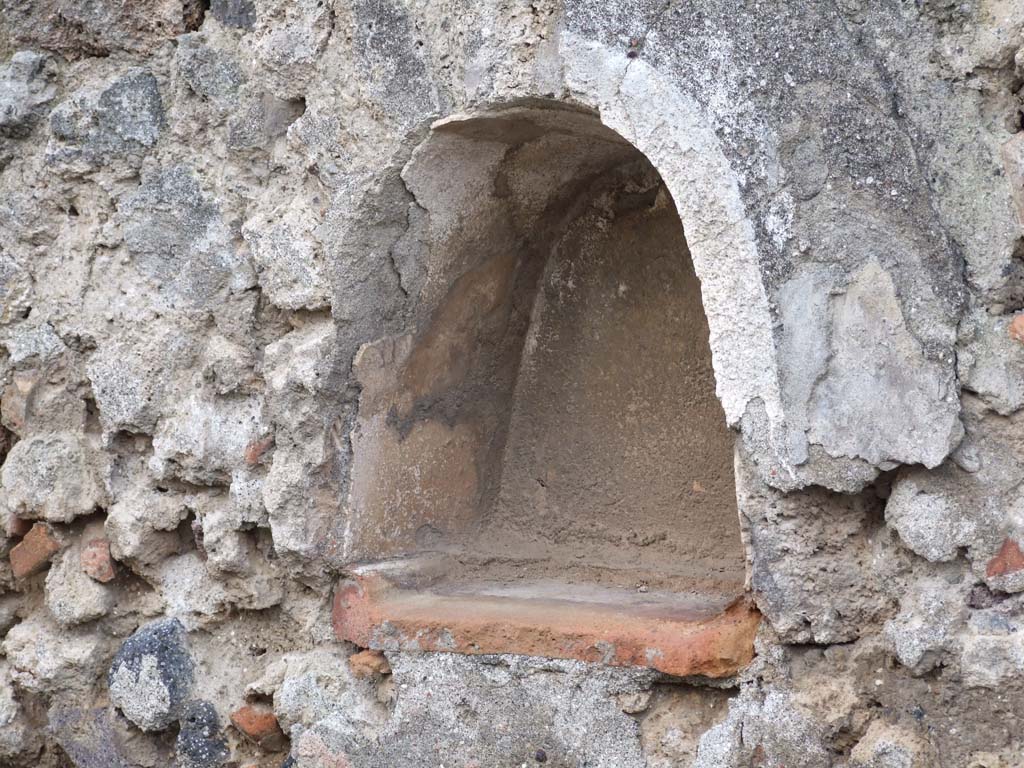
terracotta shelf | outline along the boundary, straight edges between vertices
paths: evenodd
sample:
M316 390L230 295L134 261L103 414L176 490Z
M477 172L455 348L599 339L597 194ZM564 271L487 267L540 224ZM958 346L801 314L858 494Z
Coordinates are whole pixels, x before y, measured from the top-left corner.
M481 654L510 653L602 663L607 665L649 667L677 676L700 675L716 678L731 675L751 661L754 654L753 641L761 616L746 598L637 592L632 590L574 586L547 582L513 586L483 583L455 584L415 577L397 568L365 567L337 586L332 619L337 637L367 648Z

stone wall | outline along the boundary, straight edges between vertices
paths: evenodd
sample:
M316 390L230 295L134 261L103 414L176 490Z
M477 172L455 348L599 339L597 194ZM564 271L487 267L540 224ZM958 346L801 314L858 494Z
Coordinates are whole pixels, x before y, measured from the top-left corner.
M852 768L1024 766L1024 425L1024 131L1024 6L1017 0L782 0L452 2L383 0L95 0L0 0L0 454L4 531L0 576L0 765L52 767L505 766ZM429 167L429 138L452 120L526 106L556 106L591 116L651 162L676 206L701 286L718 398L736 440L736 489L750 594L763 616L753 661L733 677L710 680L562 659L365 650L337 640L331 625L331 596L364 542L357 489L362 396L387 382L388 340L429 319L440 300L436 236L479 202L479 190L450 183L463 175Z

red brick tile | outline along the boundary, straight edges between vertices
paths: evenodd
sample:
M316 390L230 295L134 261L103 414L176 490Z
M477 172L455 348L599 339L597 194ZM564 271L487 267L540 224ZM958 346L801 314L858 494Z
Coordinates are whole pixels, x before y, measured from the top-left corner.
M247 446L244 453L244 459L247 465L252 466L256 466L260 461L262 457L274 444L274 436L270 436L254 441Z
M1024 314L1020 314L1015 316L1008 325L1007 331L1010 337L1016 341L1024 343Z
M28 533L32 526L33 521L22 519L12 513L8 515L6 527L6 535L9 537L23 537Z
M286 745L287 740L279 725L278 721L274 713L267 708L250 705L245 705L231 714L230 718L233 725L249 739L266 751L275 752L283 750Z
M1024 553L1017 542L1011 538L1007 538L996 555L986 565L986 576L990 578L1007 575L1024 569Z
M45 568L54 554L60 550L61 546L58 540L54 536L49 526L38 521L17 545L10 551L10 563L15 577L22 578L38 572Z
M116 577L115 565L110 553L108 540L101 538L94 538L87 542L81 551L80 562L83 572L96 581L107 583Z

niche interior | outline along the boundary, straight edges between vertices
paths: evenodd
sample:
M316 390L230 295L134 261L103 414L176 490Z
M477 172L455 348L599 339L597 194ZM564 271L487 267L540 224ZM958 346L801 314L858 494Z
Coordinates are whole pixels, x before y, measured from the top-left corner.
M403 170L403 179L419 203L410 207L411 230L392 253L407 290L419 300L406 332L365 345L354 362L362 393L353 441L348 550L352 576L338 588L334 623L339 636L365 646L479 653L512 652L652 666L677 674L725 674L748 658L757 615L743 599L745 571L733 475L733 438L718 402L700 288L672 197L655 168L638 150L589 112L535 104L440 121Z

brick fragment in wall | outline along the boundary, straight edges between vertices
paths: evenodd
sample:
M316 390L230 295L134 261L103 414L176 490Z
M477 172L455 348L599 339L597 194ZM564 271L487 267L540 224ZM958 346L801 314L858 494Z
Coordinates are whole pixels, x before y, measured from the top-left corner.
M1007 328L1007 332L1011 339L1018 342L1024 343L1024 315L1015 315L1012 319Z
M35 574L47 567L52 557L61 549L61 545L50 526L44 523L35 523L23 539L10 550L10 562L15 577L22 578Z
M8 538L21 538L25 536L32 527L33 521L21 518L11 512L7 517L7 521L5 527L5 532Z
M1017 541L1007 538L996 555L986 564L986 576L991 577L1004 576L1024 569L1024 555Z
M273 435L256 440L250 443L246 446L244 454L245 462L250 466L254 466L260 463L264 455L269 449L273 447L274 441Z
M231 714L231 723L248 738L265 750L271 752L280 752L285 746L287 741L273 712L267 708L253 705L245 705Z
M111 555L109 542L104 538L93 538L86 542L81 551L80 562L82 571L91 578L99 582L106 583L112 581L116 576L116 569Z
M1019 539L1014 537L1007 537L1003 542L998 551L985 565L984 571L985 581L989 587L1002 593L1014 593L1024 591L1024 553L1021 549Z

